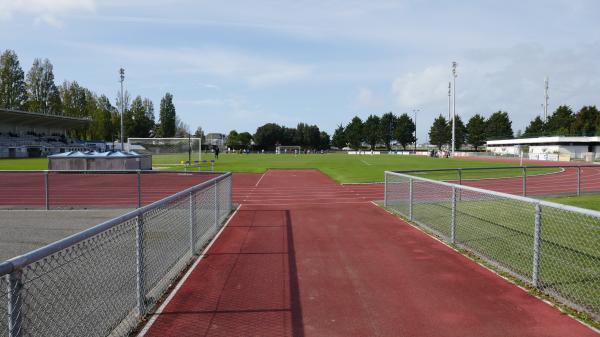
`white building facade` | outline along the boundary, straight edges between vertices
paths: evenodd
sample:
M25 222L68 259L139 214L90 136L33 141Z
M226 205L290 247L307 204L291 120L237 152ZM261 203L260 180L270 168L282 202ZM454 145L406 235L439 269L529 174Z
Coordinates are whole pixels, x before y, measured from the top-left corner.
M555 136L551 137L547 137L495 140L485 142L487 151L495 155L505 155L518 156L524 153L532 159L553 160L559 160L558 157L562 160L585 159L583 160L591 161L600 156L600 137L578 137Z

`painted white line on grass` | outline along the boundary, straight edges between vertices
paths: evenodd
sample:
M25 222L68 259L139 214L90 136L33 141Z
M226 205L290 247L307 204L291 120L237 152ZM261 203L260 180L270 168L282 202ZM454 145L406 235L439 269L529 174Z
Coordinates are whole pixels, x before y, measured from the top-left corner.
M195 269L220 235L237 213L241 206L239 204L234 212L211 241L205 248L202 253L188 270L184 276L183 276L164 302L162 303L154 314L152 314L151 318L138 335L138 337L143 337L149 330L156 320L164 310L180 289L187 280L191 274Z
M364 164L368 166L372 166L373 165L361 159L360 161L364 163Z

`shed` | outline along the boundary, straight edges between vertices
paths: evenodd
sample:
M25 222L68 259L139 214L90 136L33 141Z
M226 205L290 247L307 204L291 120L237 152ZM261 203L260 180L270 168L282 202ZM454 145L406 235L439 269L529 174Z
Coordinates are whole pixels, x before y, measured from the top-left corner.
M140 154L136 152L112 151L103 152L89 151L84 152L76 151L71 151L49 156L48 170L81 170L85 171L90 170L152 170L152 159L151 155Z

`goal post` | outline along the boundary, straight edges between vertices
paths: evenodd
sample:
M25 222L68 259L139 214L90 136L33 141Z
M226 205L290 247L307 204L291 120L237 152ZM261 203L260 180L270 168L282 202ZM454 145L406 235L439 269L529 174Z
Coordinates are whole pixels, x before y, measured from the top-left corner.
M301 150L301 146L293 146L290 145L286 146L277 146L276 149L276 154L299 154Z
M187 137L180 138L128 138L127 147L127 151L133 151L144 154L149 154L153 156L153 163L158 164L155 166L166 165L180 165L188 161L190 166L196 159L200 164L202 160L201 148L202 144L201 138Z

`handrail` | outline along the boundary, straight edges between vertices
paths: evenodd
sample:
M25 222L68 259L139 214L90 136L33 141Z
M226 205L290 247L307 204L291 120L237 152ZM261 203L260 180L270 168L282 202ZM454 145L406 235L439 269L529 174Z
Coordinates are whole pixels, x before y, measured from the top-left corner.
M12 258L4 262L0 263L0 277L10 273L27 265L40 260L55 253L92 237L126 221L133 219L142 214L150 210L157 208L183 196L187 196L191 192L201 190L212 186L216 183L231 176L231 172L228 172L181 191L117 217L67 237L31 251L27 253ZM180 173L182 172L174 171Z
M402 173L432 172L455 171L463 171L486 170L514 169L521 169L525 168L527 169L550 168L578 168L600 168L600 165L589 164L581 165L574 164L572 165L540 165L524 166L503 166L481 167L455 168L431 169L424 169L402 170L389 171L387 172Z
M521 201L533 204L538 204L544 206L551 207L582 214L600 219L600 211L593 210L571 206L553 202L542 200L496 191L465 185L461 185L453 183L430 179L418 176L410 175L393 171L385 171L386 174L390 174L423 181L448 187L460 189L495 196L510 199Z

